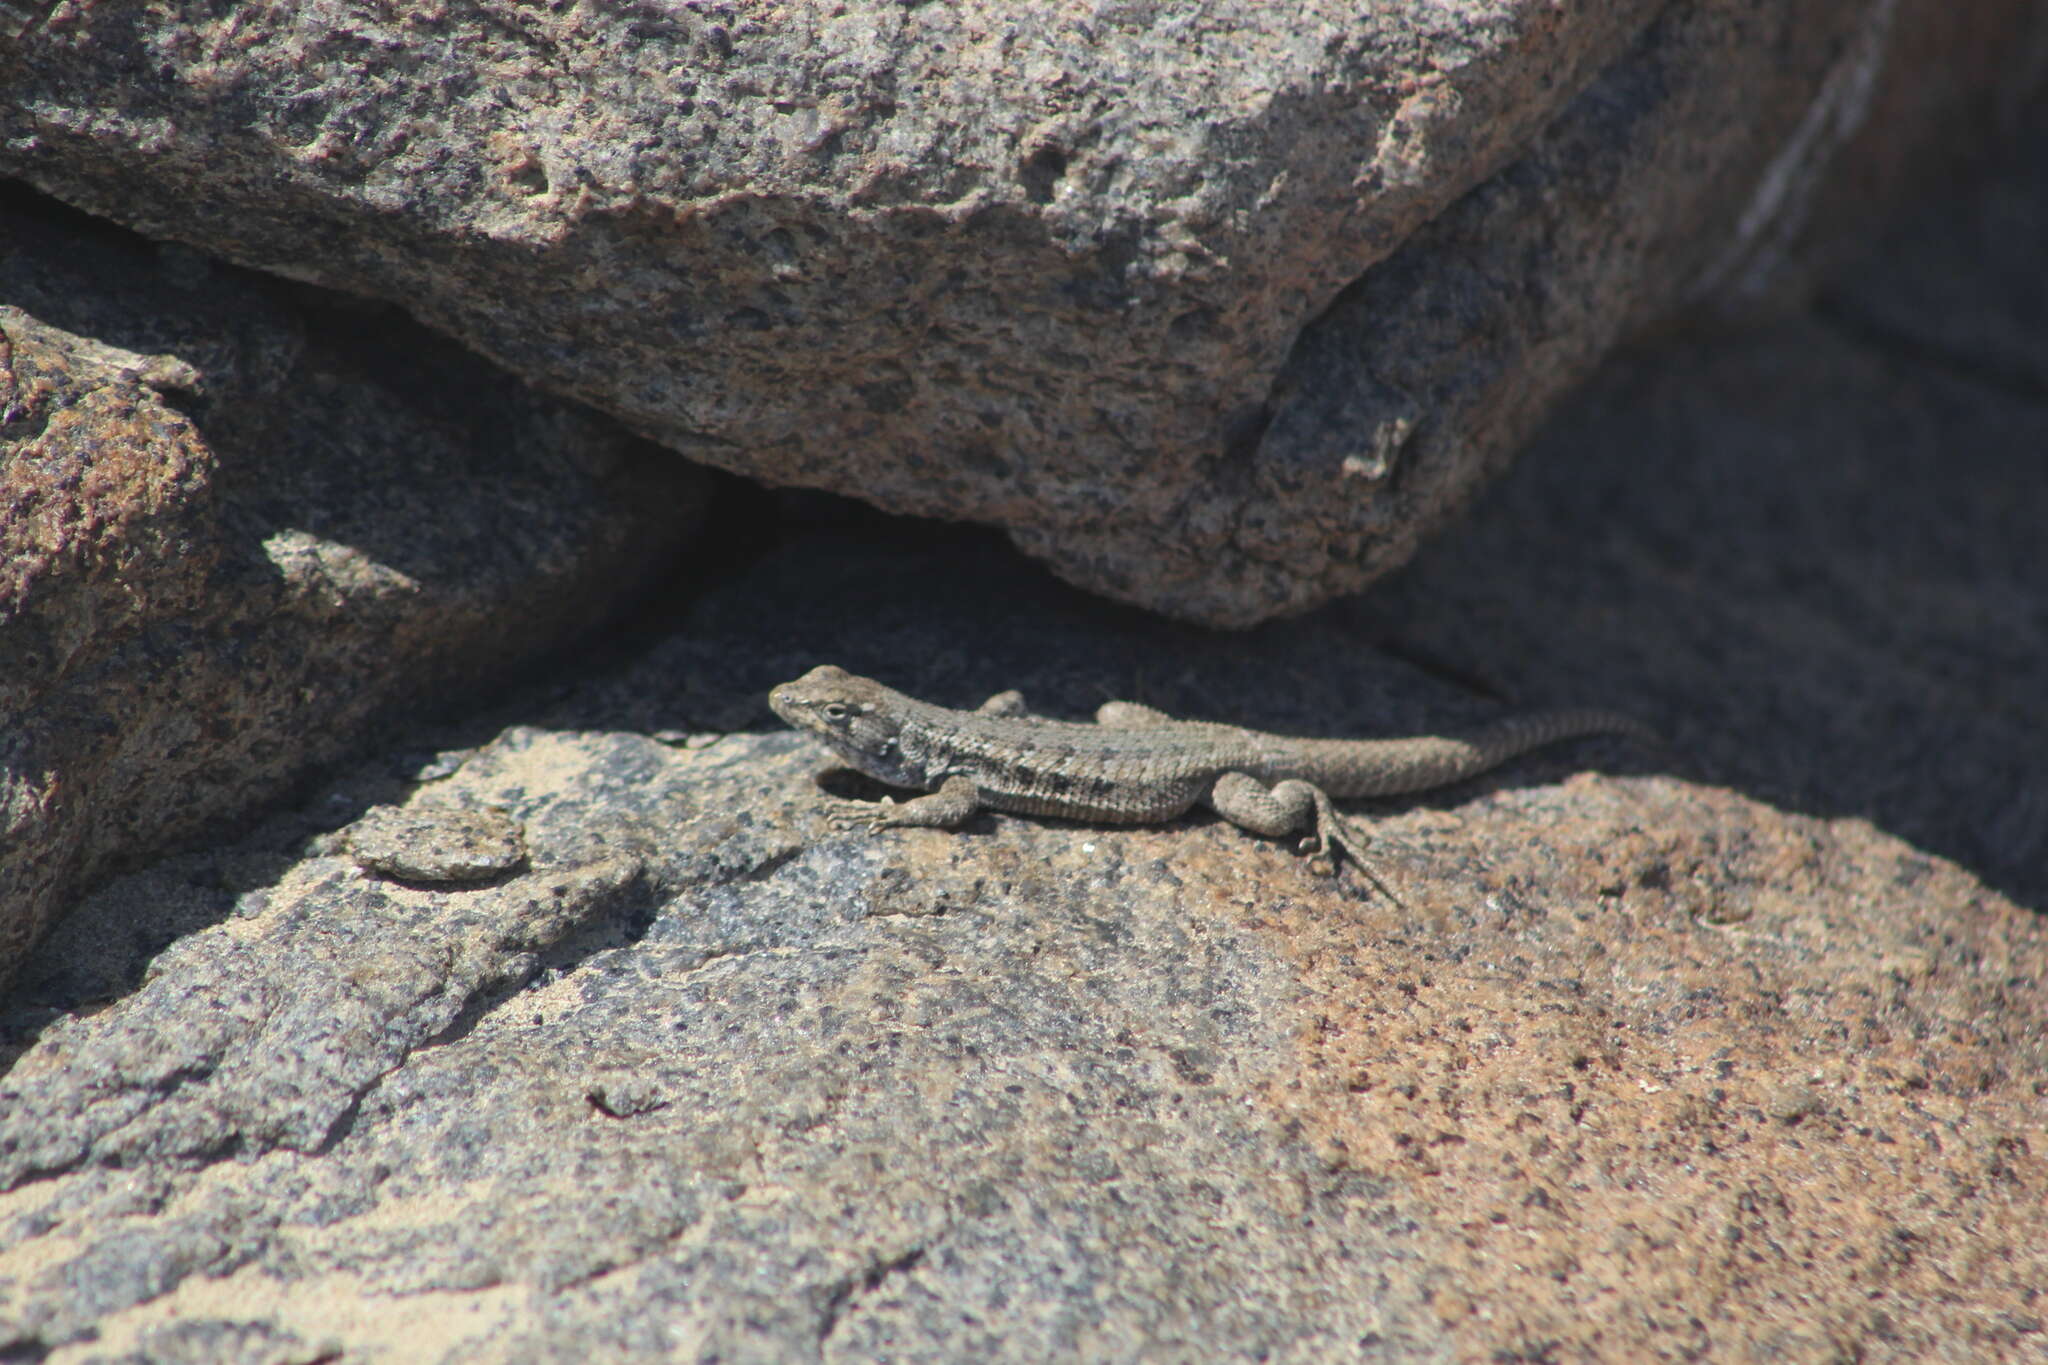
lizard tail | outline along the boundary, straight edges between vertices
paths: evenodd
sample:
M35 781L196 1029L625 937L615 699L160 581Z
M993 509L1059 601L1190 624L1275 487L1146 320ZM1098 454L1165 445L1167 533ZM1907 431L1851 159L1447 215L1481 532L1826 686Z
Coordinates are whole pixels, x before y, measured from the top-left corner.
M1566 739L1595 734L1621 734L1661 749L1663 740L1652 729L1629 716L1604 710L1574 709L1509 717L1460 737L1430 736L1381 741L1298 741L1304 774L1334 795L1351 797L1396 795L1448 785L1478 775L1528 751Z
M1472 736L1470 741L1487 755L1487 768L1525 752L1560 740L1596 734L1620 734L1654 747L1662 747L1663 741L1654 729L1626 714L1596 709L1568 709L1511 717L1487 726Z

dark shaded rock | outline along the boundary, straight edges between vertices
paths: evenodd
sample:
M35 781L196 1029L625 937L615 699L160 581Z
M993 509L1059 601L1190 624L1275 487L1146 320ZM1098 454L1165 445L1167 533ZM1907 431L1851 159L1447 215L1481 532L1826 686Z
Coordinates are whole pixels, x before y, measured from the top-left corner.
M261 268L393 301L539 383L607 409L676 451L766 480L843 491L891 509L996 524L1076 583L1186 618L1242 626L1353 590L1397 564L1461 505L1617 339L1685 302L1781 289L1809 248L1807 222L1860 220L1929 158L1953 162L2040 76L2039 9L2020 0L1554 6L1534 0L1371 9L1222 0L1200 7L851 4L553 11L486 0L453 8L370 13L332 2L199 13L71 3L32 18L0 52L0 164L76 204Z
M382 716L502 680L510 666L560 645L672 556L703 498L703 477L660 460L602 420L536 395L396 318L331 311L177 248L158 249L70 214L19 206L0 215L0 980L47 921L93 880L284 794L313 768L351 751Z

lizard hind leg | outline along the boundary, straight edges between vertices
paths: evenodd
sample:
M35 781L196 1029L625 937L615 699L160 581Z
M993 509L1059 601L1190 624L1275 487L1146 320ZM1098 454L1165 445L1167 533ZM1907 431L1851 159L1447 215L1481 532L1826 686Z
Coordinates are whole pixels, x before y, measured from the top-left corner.
M977 708L977 714L1012 717L1026 717L1031 714L1020 689L1010 689L991 696Z
M1286 779L1269 786L1246 773L1232 772L1219 775L1206 798L1210 807L1239 827L1271 837L1305 833L1301 851L1314 853L1316 862L1334 872L1337 853L1350 861L1378 892L1397 905L1401 902L1373 871L1365 856L1368 840L1347 822L1321 787L1299 779Z
M1180 723L1160 710L1138 703L1126 701L1110 701L1102 704L1095 712L1094 719L1097 724L1106 728L1121 729L1140 729Z

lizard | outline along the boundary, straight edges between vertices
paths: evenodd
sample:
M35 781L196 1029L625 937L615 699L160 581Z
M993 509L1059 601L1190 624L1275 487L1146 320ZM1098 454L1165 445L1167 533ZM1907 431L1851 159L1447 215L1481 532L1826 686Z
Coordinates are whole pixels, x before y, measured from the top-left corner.
M1507 718L1460 736L1359 739L1296 738L1212 722L1179 720L1139 703L1112 701L1098 708L1093 725L1031 715L1017 691L1000 693L971 713L927 703L829 664L770 691L770 706L784 721L817 737L846 764L881 782L929 793L901 803L845 803L840 822L870 827L958 827L983 808L1112 824L1163 823L1203 804L1242 829L1266 836L1305 835L1301 848L1334 866L1339 851L1378 885L1364 859L1365 840L1336 812L1332 798L1397 795L1443 786L1477 775L1531 749L1578 736L1615 732L1657 744L1655 732L1626 715L1595 709L1557 710Z

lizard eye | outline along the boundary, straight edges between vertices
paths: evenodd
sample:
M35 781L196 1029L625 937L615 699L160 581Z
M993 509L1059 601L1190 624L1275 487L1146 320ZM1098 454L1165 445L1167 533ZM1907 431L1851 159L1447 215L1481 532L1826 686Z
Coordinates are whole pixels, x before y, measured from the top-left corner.
M821 707L822 714L829 720L835 721L842 720L848 715L848 707L843 703L834 701L827 703Z

